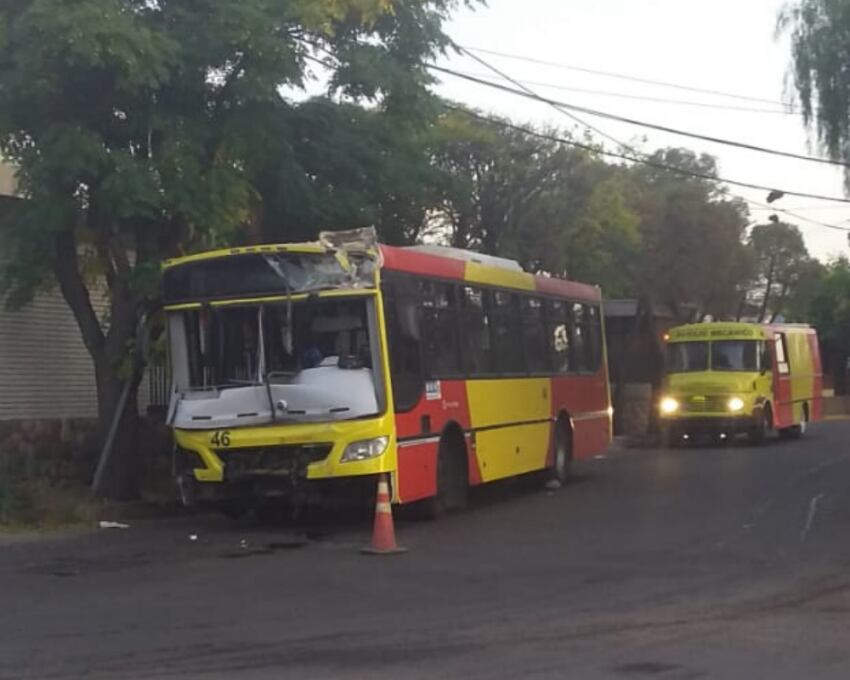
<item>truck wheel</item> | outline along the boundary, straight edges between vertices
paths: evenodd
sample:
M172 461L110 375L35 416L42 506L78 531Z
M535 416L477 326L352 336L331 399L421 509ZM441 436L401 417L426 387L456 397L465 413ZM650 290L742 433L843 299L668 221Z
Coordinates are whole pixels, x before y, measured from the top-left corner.
M672 425L661 425L659 433L660 447L665 450L674 448L674 444L678 442L675 430Z
M769 430L772 428L772 414L769 406L765 406L762 410L762 413L757 424L749 431L748 436L750 443L757 445L763 443Z

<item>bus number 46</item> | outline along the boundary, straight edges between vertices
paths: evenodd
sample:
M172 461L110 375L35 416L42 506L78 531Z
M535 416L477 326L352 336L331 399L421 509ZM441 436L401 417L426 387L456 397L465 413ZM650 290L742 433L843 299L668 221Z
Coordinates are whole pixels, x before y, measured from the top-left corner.
M211 436L210 443L215 446L229 447L231 443L229 431L217 431Z

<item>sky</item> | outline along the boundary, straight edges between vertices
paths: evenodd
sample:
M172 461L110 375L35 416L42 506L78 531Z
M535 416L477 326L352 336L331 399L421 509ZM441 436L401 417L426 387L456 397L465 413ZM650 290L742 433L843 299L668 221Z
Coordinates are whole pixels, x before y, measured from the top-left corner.
M445 30L458 45L589 69L731 93L767 101L758 102L704 94L611 78L478 52L484 60L517 80L538 83L529 87L542 96L666 126L805 155L821 155L800 115L783 112L790 55L787 39L776 39L776 18L786 0L568 0L489 0L489 4L456 11ZM648 151L667 146L683 146L717 156L720 176L749 183L828 196L844 196L841 168L742 150L582 115L583 119L610 136ZM443 75L436 91L444 96L517 121L570 128L576 124L547 105ZM783 214L779 218L799 225L811 254L825 260L849 252L847 234L806 223ZM850 205L787 196L775 205L821 222L850 227ZM486 67L463 55L441 58L441 65L472 74L496 77ZM548 85L644 97L680 100L731 108L727 109L644 101L555 88ZM767 192L730 188L736 194L765 204ZM754 222L764 222L771 212L751 209ZM759 111L730 110L736 107Z

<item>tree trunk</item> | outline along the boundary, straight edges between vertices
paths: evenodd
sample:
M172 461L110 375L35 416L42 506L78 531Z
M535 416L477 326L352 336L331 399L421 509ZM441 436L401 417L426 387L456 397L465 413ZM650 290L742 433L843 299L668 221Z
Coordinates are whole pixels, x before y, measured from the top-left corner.
M759 315L759 322L764 323L766 319L767 311L769 305L775 270L775 258L772 257L766 280L765 291Z
M140 466L137 446L139 430L138 397L138 387L141 376L135 375L129 378L131 382L124 410L112 443L109 460L104 472L102 483L98 492L101 497L112 500L132 500L138 497L139 487ZM100 444L98 455L100 455L116 414L126 382L118 374L119 364L104 356L96 365L96 375L98 406L98 440Z
M778 301L771 315L770 322L771 324L775 322L778 316L781 314L786 302L789 287L786 281L782 286L782 287Z
M107 274L111 294L110 325L108 335L104 333L92 303L88 288L79 268L77 241L73 229L68 229L57 234L54 252L54 273L64 297L74 316L94 365L98 405L99 454L108 432L124 386L124 381L120 374L127 350L135 335L136 309L125 281L117 280L115 271ZM101 496L115 500L131 499L137 496L138 472L136 449L138 425L137 388L142 376L133 374L131 387L123 417L117 431L109 464L101 490Z

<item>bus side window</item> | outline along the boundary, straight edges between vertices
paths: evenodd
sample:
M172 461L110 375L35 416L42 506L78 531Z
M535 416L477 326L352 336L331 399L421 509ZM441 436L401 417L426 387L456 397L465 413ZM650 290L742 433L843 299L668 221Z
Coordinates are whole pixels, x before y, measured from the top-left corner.
M566 374L572 369L571 352L572 338L569 325L567 304L559 300L548 300L545 307L546 325L549 350L550 368L554 374Z
M491 315L491 334L494 358L497 373L511 375L521 374L525 372L523 352L522 348L518 298L516 294L497 290L492 292L489 298Z
M578 303L572 304L572 322L574 342L573 355L575 361L573 367L575 372L582 373L589 372L591 369L588 359L589 340L588 335L588 323L586 319L586 307Z
M460 344L458 336L458 306L456 298L456 286L441 282L423 281L421 287L422 310L421 311L422 327L424 338L424 355L426 371L429 378L443 378L456 377L461 374Z
M774 355L778 372L781 375L788 375L790 372L790 367L788 359L786 339L784 333L776 333L774 340Z
M396 412L401 413L409 411L418 403L424 390L424 384L421 362L421 351L417 320L417 308L416 301L409 289L414 283L401 277L389 279L388 272L384 274L383 290L389 359L394 403Z
M543 300L531 297L521 297L521 317L523 346L528 372L532 375L546 374L549 368L547 339L543 316Z
M493 374L493 367L490 325L490 319L486 310L485 299L486 292L479 288L465 285L461 290L462 294L462 308L461 318L463 331L462 336L464 367L466 374L472 377Z
M586 348L587 358L586 369L595 374L600 368L602 357L602 334L600 312L599 307L591 305L584 305L584 313L586 333Z

